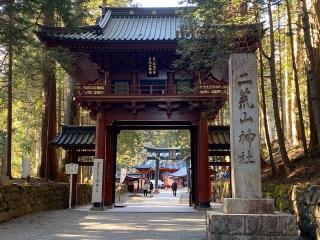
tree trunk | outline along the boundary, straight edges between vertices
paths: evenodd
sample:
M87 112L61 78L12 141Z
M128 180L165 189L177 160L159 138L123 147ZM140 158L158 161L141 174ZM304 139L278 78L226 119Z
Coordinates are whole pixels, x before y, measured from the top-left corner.
M261 35L262 37L262 30L263 29L259 28L259 55L260 73L261 85L260 83L261 91L262 107L261 105L263 116L263 124L265 132L265 135L270 162L272 171L272 175L275 176L277 173L277 171L273 156L272 149L272 143L270 138L268 122L267 115L266 104L265 87L264 70L263 57L262 40ZM260 14L258 9L257 6L255 6L257 10L256 11L255 16L256 14L256 22L259 23L260 21Z
M304 40L306 48L307 54L310 64L311 75L309 78L310 92L312 104L313 119L317 130L318 141L318 145L320 141L320 86L318 76L316 68L316 56L314 56L314 50L312 46L312 43L310 29L310 25L308 13L306 4L306 0L301 0L302 7L302 17L304 36Z
M7 136L6 157L6 162L7 160L6 169L6 175L10 178L12 178L11 166L12 158L12 93L13 73L13 48L11 40L9 43L8 50L9 63L8 68L8 76L7 95L8 99L7 100Z
M267 113L266 108L265 86L264 75L263 63L262 58L262 44L260 40L259 54L260 56L259 62L260 60L260 66L261 86L261 91L262 105L263 117L263 121L265 133L266 140L268 152L269 154L270 162L272 170L272 174L274 177L277 173L272 151L272 146L268 129Z
M318 140L317 133L316 128L317 130L314 120L313 115L312 98L311 100L310 86L311 85L307 84L308 106L309 118L310 134L309 151L311 154L315 151L318 144ZM308 84L310 82L309 78L311 77L309 72L306 68L306 72L308 81L307 80Z
M54 61L49 59L46 52L44 52L44 63L43 76L44 80L43 87L44 95L42 125L42 134L41 141L42 139L41 147L42 145L41 156L41 162L39 176L52 181L57 180L58 176L58 165L56 147L50 143L55 137L57 133L57 129L56 122L57 124L56 109L56 84L55 69L55 65ZM54 24L54 13L53 9L44 9L44 25L53 26Z
M287 109L287 95L282 93L286 92L287 81L284 81L283 83L283 79L282 52L282 48L280 47L278 48L279 54L279 88L280 94L279 98L280 102L280 110L282 126L287 126L287 115L286 117ZM282 37L281 31L280 33L281 25L280 6L279 4L277 8L278 18L278 32L279 30L278 39L278 45L281 46L282 46L281 35ZM284 75L285 77L288 75ZM286 131L286 129L283 130Z
M295 96L297 104L298 110L299 119L299 123L301 134L301 139L303 144L304 152L305 157L307 154L307 143L305 134L305 130L303 116L302 107L301 103L299 86L298 73L297 69L295 52L292 26L291 15L290 4L289 0L286 0L286 4L288 20L289 36L290 40L292 64L293 74L294 78L295 92Z
M7 94L7 98L8 96L7 103L7 133L6 156L6 173L7 177L12 178L12 173L11 169L12 163L12 122L13 102L12 104L13 98L13 91L12 87L13 83L13 42L14 38L13 34L14 22L14 9L15 1L11 0L8 3L9 27L10 25L9 34L9 39L7 47L8 51L8 59L9 57L8 66L8 71Z
M271 10L272 1L270 0L268 2L268 10L270 29L270 45L271 55L269 59L270 73L272 96L274 114L276 129L280 151L282 159L287 174L287 176L292 168L292 167L289 161L285 145L284 135L281 123L279 111L278 95L277 88L276 74L275 67L275 47L274 38L273 25L272 8Z
M74 99L75 84L75 80L70 76L68 74L67 87L65 107L65 115L64 124L68 125L72 125L76 114L75 113L76 107L73 99Z

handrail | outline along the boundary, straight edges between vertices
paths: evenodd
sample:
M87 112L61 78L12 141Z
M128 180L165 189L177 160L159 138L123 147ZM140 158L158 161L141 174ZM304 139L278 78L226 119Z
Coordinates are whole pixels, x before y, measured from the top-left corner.
M166 96L189 96L206 95L223 94L227 93L227 85L200 84L196 84L191 88L183 87L175 85L167 86L169 85L140 85L136 86L130 85L113 85L115 84L109 86L105 85L77 85L76 87L77 95L80 96L133 96L149 96L147 95L155 96L159 95Z

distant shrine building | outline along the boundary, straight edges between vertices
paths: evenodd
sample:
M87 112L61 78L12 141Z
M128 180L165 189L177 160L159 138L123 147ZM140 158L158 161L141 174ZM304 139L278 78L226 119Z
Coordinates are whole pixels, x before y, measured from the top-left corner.
M137 130L142 129L188 129L191 133L191 142L192 202L195 207L210 207L210 166L217 163L209 163L209 156L223 156L230 155L230 143L229 128L208 127L208 120L213 120L228 99L228 66L222 66L216 74L201 72L187 73L174 71L172 64L176 57L176 50L179 40L186 37L182 31L182 20L178 13L179 8L114 8L102 7L102 15L97 21L96 25L80 27L73 32L63 28L42 26L37 36L49 47L62 47L68 49L72 58L72 68L67 68L68 73L76 82L76 101L84 108L90 110L91 114L96 120L95 148L93 153L96 158L103 159L104 163L103 176L104 180L103 191L103 202L105 206L112 206L115 201L115 170L117 135L121 130L128 129ZM92 138L89 149L92 153Z
M177 181L178 187L187 187L190 189L191 178L190 171L191 171L190 166L191 168L190 156L182 156L181 151L179 147L165 148L157 148L149 146L144 146L144 147L149 155L142 164L137 165L133 167L142 175L142 179L158 179L163 181L163 185L159 188L170 188L174 180L176 183Z

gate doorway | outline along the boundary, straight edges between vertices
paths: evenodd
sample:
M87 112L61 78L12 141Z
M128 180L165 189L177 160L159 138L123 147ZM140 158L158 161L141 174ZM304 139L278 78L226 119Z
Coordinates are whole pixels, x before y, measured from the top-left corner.
M117 204L121 185L121 195L128 197L144 197L143 191L146 183L150 183L154 186L153 197L164 196L172 196L171 186L173 182L177 183L179 191L179 198L192 207L194 199L194 174L192 174L196 159L193 154L194 150L192 146L192 137L193 127L191 122L157 122L159 121L133 122L119 121L112 124L114 134L113 139L114 144L113 149L113 193L112 202ZM126 172L125 180L120 175ZM124 181L120 185L120 179ZM156 195L158 191L161 195Z

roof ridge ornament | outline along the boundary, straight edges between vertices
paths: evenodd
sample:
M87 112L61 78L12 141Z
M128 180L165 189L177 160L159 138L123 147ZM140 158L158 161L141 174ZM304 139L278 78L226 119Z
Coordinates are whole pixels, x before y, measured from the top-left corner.
M103 33L107 27L109 21L111 17L111 13L112 14L110 10L109 9L101 19L97 27L97 29L96 33L100 35L103 34Z

